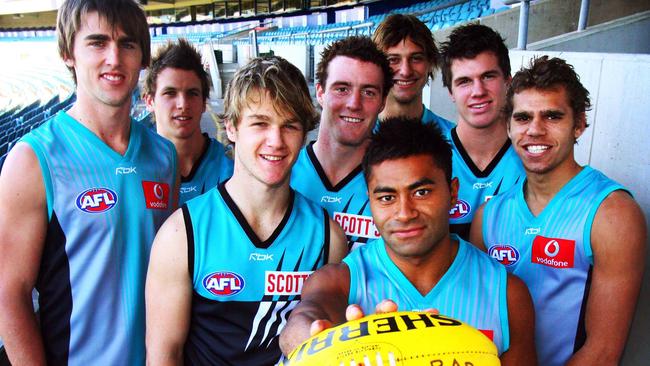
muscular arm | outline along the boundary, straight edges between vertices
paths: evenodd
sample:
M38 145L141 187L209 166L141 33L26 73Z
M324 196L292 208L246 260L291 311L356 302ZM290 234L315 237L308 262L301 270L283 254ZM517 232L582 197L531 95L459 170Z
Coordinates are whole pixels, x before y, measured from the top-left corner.
M626 192L616 191L603 201L596 214L591 231L591 239L594 262L591 285L586 310L585 324L587 337L584 346L569 360L568 365L618 365L625 345L640 289L645 264L647 231L643 214L637 203Z
M146 312L146 336L147 364L154 365L178 365L183 363L183 347L188 333L191 307L191 279L188 270L187 239L182 211L178 209L162 226L156 236L153 246L147 276L145 292Z
M339 224L334 221L330 217L329 221L330 233L330 244L328 262L326 263L340 263L341 261L348 253L347 239L342 229Z
M41 257L46 236L48 219L45 189L39 163L32 149L24 143L19 143L12 150L5 163L0 176L0 336L4 343L10 362L15 365L45 365L45 358L42 339L33 308L31 295L38 275Z
M507 288L508 317L510 336L510 345L508 350L502 354L500 358L502 365L506 366L511 365L536 365L537 361L534 338L534 324L535 320L532 299L526 286L523 281L513 275L508 275Z
M470 229L470 237L469 235L470 242L483 251L487 252L483 238L482 229L483 223L482 225L483 214L485 203L479 207L475 213Z
M345 313L348 301L350 274L347 265L341 264L329 264L314 272L307 280L302 290L301 301L292 312L288 321L280 336L280 348L286 356L295 348L314 333L333 325L339 324L345 321Z

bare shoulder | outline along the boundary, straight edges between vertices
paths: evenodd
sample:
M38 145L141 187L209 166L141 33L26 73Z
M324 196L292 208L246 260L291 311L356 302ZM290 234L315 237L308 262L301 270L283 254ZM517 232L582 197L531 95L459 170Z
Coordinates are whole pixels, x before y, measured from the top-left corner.
M606 250L611 247L619 247L621 242L626 244L628 250L643 250L647 237L647 231L645 217L638 203L625 191L619 190L613 192L602 202L597 211L593 222L591 234L592 246L595 254L601 250Z

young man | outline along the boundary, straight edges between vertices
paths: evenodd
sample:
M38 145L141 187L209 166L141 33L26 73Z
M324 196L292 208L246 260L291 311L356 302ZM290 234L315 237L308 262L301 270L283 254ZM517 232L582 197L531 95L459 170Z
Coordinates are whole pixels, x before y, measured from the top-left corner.
M448 211L455 202L458 181L451 178L451 149L436 126L423 124L416 119L393 118L382 122L367 150L363 163L373 217L382 237L350 253L341 264L325 266L314 274L304 286L302 296L303 302L294 310L281 337L281 344L284 354L288 353L310 335L310 328L315 332L343 321L347 304L357 304L363 313L370 313L383 306L383 299L392 299L400 310L409 310L435 308L441 313L464 321L488 334L497 345L503 365L536 365L533 337L533 316L532 303L525 285L516 277L507 275L505 269L472 245L449 232Z
M86 365L90 363L130 365L144 364L144 282L150 247L156 231L171 212L176 172L176 154L171 143L129 118L131 94L137 82L139 71L149 64L149 33L143 11L132 0L68 0L60 8L57 21L59 52L76 81L76 102L68 112L62 112L23 138L12 151L6 162L0 178L0 295L0 333L12 364L53 364ZM39 290L39 322L32 309L32 288Z
M325 208L341 226L345 230L350 248L365 244L369 240L379 238L371 217L366 185L362 175L361 162L378 114L383 107L386 95L391 86L390 69L385 56L368 37L350 37L332 43L323 52L317 68L316 96L322 110L317 141L308 144L301 152L292 174L291 183L292 187Z
M647 232L644 217L638 205L624 188L589 166L580 166L574 159L574 145L587 126L585 112L590 106L589 96L572 67L562 59L544 57L531 61L530 68L520 70L514 77L507 95L506 113L509 117L509 134L526 170L526 179L510 190L492 199L476 214L471 237L489 248L490 255L503 263L508 270L523 279L530 289L536 312L536 340L540 365L617 365L624 348L640 287L643 273Z
M299 301L302 284L312 271L329 262L339 262L347 252L344 234L323 209L289 187L290 172L309 129L313 127L316 116L304 78L298 69L281 57L254 59L237 71L226 93L224 118L229 139L235 143L234 175L215 189L188 202L163 225L154 242L146 286L148 362L155 365L175 364L224 365L274 365L281 355L277 337L290 312Z
M201 132L200 122L209 96L209 85L208 76L203 67L200 54L186 39L180 39L174 43L170 42L158 49L145 78L145 99L148 109L155 114L157 132L172 142L175 146L178 156L181 179L179 202L181 204L209 190L232 175L233 163L225 154L225 149L218 141Z
M373 40L383 52L387 54L390 66L393 72L393 85L387 98L385 107L380 116L381 121L389 117L404 116L419 119L424 123L434 123L445 133L455 126L450 122L432 112L422 104L422 95L424 87L428 84L429 78L433 79L439 63L438 50L431 32L418 18L412 15L392 14L385 19L374 32Z
M513 148L507 134L506 123L502 110L508 85L510 81L510 62L507 49L500 35L489 27L476 24L470 24L454 29L446 42L441 45L443 83L457 107L458 115L457 125L446 136L451 143L453 151L453 176L459 179L458 201L450 212L450 230L465 239L469 237L470 226L475 212L483 202L515 185L524 175L523 167Z

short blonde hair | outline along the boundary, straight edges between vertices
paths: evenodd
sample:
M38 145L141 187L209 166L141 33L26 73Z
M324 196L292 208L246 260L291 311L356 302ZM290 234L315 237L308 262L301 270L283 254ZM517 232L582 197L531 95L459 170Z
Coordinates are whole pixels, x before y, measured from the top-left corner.
M311 99L307 84L300 70L282 57L272 56L270 57L262 57L253 59L237 71L228 86L224 100L224 112L220 115L222 122L229 121L236 127L240 121L242 110L251 103L251 98L256 92L267 91L275 108L285 111L298 120L306 133L314 128L319 117Z

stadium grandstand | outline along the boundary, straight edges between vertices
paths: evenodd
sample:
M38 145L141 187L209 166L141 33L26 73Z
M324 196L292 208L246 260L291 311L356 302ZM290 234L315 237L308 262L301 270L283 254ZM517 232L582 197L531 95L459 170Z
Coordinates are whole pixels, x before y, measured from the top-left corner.
M593 97L594 107L587 116L591 125L575 150L580 163L595 166L630 189L645 212L646 219L650 218L650 124L646 121L650 112L650 1L646 0L402 0L138 0L146 11L153 48L177 38L187 38L201 51L212 82L212 89L209 111L204 116L212 134L218 134L213 115L220 110L225 89L237 68L258 55L273 54L286 58L301 70L312 88L320 51L332 41L352 35L371 35L385 17L393 13L413 14L429 27L437 42L443 41L454 27L469 22L479 22L495 29L507 40L514 72L536 55L547 54L564 58L574 65ZM75 100L73 79L58 55L54 29L57 9L64 0L0 0L0 169L9 151L22 136L61 110L69 108ZM650 358L647 338L650 327L650 274L646 272L640 299L623 361L624 365L647 365ZM423 104L447 119L455 120L455 108L443 86L439 72L424 92ZM144 123L153 123L137 93L133 97L132 116ZM9 363L0 356L0 366Z

